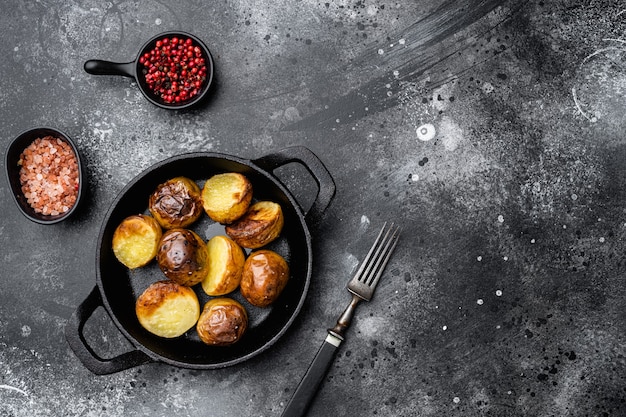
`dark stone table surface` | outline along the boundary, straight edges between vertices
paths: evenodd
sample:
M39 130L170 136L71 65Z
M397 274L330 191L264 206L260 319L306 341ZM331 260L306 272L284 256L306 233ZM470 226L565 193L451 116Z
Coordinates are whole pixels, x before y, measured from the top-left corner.
M178 1L12 0L3 2L0 18L0 121L3 149L22 131L42 124L63 130L75 140L87 171L88 199L72 219L50 227L33 223L19 213L6 180L0 183L2 197L0 307L0 416L279 416L325 336L350 299L344 287L384 220L401 223L404 234L372 302L362 305L308 415L314 416L626 416L626 135L626 10L617 1L402 1ZM314 266L309 292L300 314L284 336L268 350L244 363L218 370L196 370L153 362L109 375L93 375L71 350L64 335L67 322L95 285L98 236L107 211L124 186L146 168L169 157L187 152L208 151L254 159L293 145L306 146L322 160L336 181L336 195L318 227L312 229ZM215 58L215 86L203 107L183 113L162 110L146 101L131 78L87 75L82 66L88 58L131 62L146 39L166 30L185 30L204 40ZM85 326L85 336L104 357L133 349L101 307ZM307 211L312 189L301 169L292 167L277 174Z

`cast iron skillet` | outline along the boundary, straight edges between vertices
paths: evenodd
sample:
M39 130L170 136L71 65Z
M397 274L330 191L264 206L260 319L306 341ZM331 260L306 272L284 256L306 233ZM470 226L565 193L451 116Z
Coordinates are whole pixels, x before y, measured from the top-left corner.
M309 287L312 265L312 249L309 228L317 224L334 196L335 186L333 179L319 158L305 147L290 147L252 161L217 153L191 153L173 157L156 164L139 175L126 186L113 203L106 216L99 235L96 260L96 286L74 313L66 326L66 337L72 350L88 369L96 374L109 374L150 362L161 362L184 368L199 369L213 369L227 367L247 360L266 350L283 335L301 309ZM148 197L157 185L176 176L187 176L202 185L203 181L215 174L228 171L244 173L253 184L254 200L267 199L281 204L285 217L285 224L280 237L268 247L284 256L290 266L291 277L284 291L272 306L262 309L246 304L237 291L231 295L246 305L250 319L250 327L239 342L229 347L210 347L201 342L194 328L179 338L167 339L155 336L143 329L137 320L134 309L136 299L150 283L165 278L155 262L131 272L116 260L111 247L113 233L118 224L128 215L147 212ZM117 328L130 342L135 349L112 358L101 358L89 345L83 333L86 322L100 305L104 307ZM286 188L273 173L278 168L294 161L304 166L317 183L318 191L313 204L306 214ZM223 228L203 215L203 219L191 227L207 240L213 235L223 233ZM195 286L201 305L209 299L201 289Z

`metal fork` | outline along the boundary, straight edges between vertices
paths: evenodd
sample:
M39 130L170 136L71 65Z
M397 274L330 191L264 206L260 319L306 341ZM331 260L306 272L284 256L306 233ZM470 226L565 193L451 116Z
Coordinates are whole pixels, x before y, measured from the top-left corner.
M351 323L357 305L362 301L369 301L372 297L375 289L397 243L400 231L392 222L388 227L386 222L380 231L376 240L354 276L348 283L347 288L352 296L352 300L338 320L335 326L329 330L326 338L282 414L282 417L299 417L304 416L323 379L327 373L337 349L345 339L345 333Z

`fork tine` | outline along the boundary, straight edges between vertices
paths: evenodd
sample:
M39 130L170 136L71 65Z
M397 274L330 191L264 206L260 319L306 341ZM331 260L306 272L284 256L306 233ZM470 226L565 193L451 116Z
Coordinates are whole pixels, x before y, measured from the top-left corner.
M378 280L376 276L381 274L393 249L398 236L398 228L394 229L394 222L388 227L386 222L381 229L376 240L370 249L367 255L353 279L367 286L372 286L376 284Z
M367 265L361 276L358 277L359 281L367 285L373 270L374 271L381 252L384 249L385 243L388 240L389 230L385 230L388 223L385 223L381 229L378 237L369 251L373 254L363 262Z
M375 287L377 284L386 266L397 243L399 236L399 228L397 227L392 223L385 236L380 246L376 251L375 262L368 270L367 276L363 282L370 287Z
M352 280L357 280L361 281L361 278L365 275L366 267L368 271L369 269L370 263L372 259L372 255L377 248L386 227L387 223L385 222L378 235L374 243L369 250L366 256L359 267Z

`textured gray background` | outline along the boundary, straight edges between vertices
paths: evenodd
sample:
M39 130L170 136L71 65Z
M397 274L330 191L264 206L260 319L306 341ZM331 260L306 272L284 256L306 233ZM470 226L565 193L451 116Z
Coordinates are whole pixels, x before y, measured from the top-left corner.
M30 0L4 2L0 16L0 120L2 148L23 130L38 125L51 125L67 132L77 143L84 158L91 192L83 210L71 221L46 228L30 222L17 211L6 181L1 182L0 377L0 416L279 416L323 338L349 299L343 288L384 219L401 222L405 235L373 301L360 307L352 328L312 408L310 416L577 416L626 415L625 361L626 143L625 95L626 5L610 1L336 1L163 1ZM293 144L306 145L322 159L337 182L337 195L314 237L315 265L309 296L295 324L271 350L243 364L217 371L192 371L154 363L107 376L93 376L69 349L64 336L65 323L95 284L95 256L98 233L106 211L122 187L145 168L167 157L189 151L215 151L253 159ZM158 32L177 29L192 32L206 42L216 59L216 89L204 109L185 113L165 112L148 103L129 78L86 75L81 66L89 58L132 61L143 43ZM103 354L115 354L130 348L101 308L88 324L87 335ZM306 207L310 194L300 171L282 174ZM418 140L418 127L430 122L437 132L431 141Z

